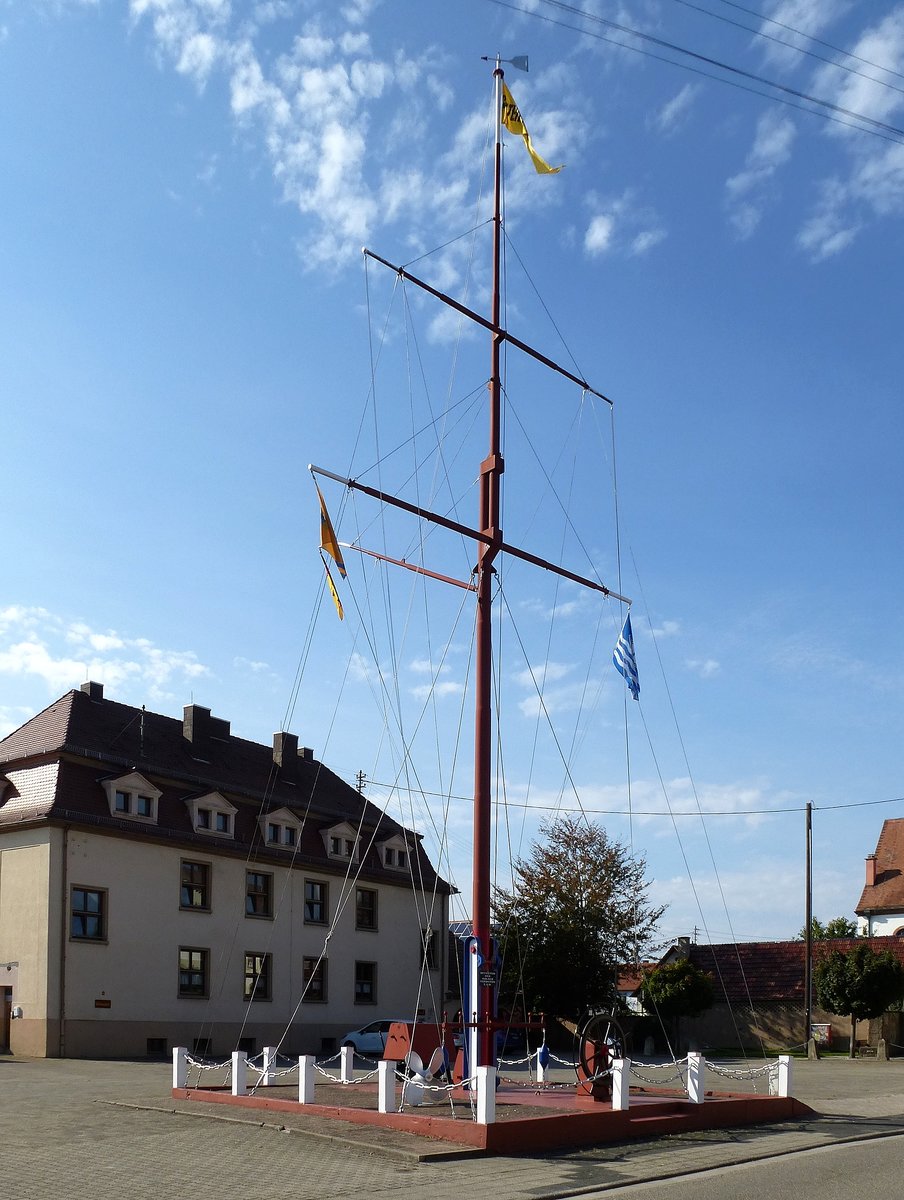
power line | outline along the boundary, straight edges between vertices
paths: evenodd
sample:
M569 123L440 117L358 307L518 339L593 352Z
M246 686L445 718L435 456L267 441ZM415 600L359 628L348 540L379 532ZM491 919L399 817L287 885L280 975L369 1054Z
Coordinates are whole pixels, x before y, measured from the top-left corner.
M904 75L892 68L879 64L836 46L829 42L806 33L792 26L735 2L731 0L722 0L723 3L758 19L786 30L844 56L904 80Z
M806 812L806 804L798 806L787 806L759 809L675 811L674 817L745 817L753 815L779 815ZM664 810L631 810L592 808L585 805L574 807L556 804L556 811L620 816L671 817L671 813ZM473 803L473 797L425 790L418 788L403 788L399 784L369 780L371 786L398 792L403 791L413 792L426 798L438 798ZM904 797L894 797L884 799L820 805L813 803L813 810L822 812L894 804L904 804ZM506 799L507 806L542 813L550 811L547 807Z
M716 81L789 106L898 145L904 140L904 129L894 126L783 84L635 29L613 22L557 0L541 0L589 22L606 26L729 73L755 82L785 94L773 95L735 80L723 77L630 44L554 18L535 10L527 9L509 0L489 0L497 5L652 58ZM807 103L799 104L787 97L794 97ZM851 117L850 122L841 116Z
M765 39L843 71L903 94L904 89L890 82L879 80L871 75L801 46L772 34L711 10L690 0L672 0L677 4L752 34L757 37ZM849 57L845 51L835 51ZM802 37L809 36L794 30ZM876 68L882 70L886 68Z

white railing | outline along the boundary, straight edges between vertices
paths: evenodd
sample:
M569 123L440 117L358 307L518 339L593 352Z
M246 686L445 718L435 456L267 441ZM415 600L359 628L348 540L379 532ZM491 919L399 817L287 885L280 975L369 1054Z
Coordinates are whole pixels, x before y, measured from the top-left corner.
M377 1077L378 1112L387 1113L422 1104L424 1092L450 1096L454 1090L467 1089L471 1091L473 1116L478 1124L493 1124L496 1118L496 1067L477 1067L472 1078L455 1083L435 1083L425 1070L413 1071L405 1064L381 1059L374 1070L354 1078L349 1055L340 1053L340 1075L331 1074L309 1054L295 1060L284 1058L285 1066L280 1068L275 1048L265 1048L259 1065L243 1051L234 1051L228 1060L199 1059L183 1047L173 1049L173 1088L188 1089L190 1069L198 1070L198 1085L203 1072L228 1070L225 1081L234 1097L248 1095L248 1070L259 1074L251 1093L259 1086L272 1086L275 1080L298 1072L298 1103L314 1104L315 1073L334 1083L346 1086L366 1083ZM792 1084L792 1061L790 1055L780 1055L777 1060L746 1068L724 1066L704 1058L701 1053L691 1052L684 1059L662 1064L635 1062L627 1058L613 1060L608 1069L583 1082L591 1082L611 1075L613 1111L626 1111L630 1105L630 1077L660 1088L679 1080L691 1104L705 1102L705 1073L740 1081L767 1080L770 1096L790 1097ZM551 1083L545 1078L549 1060L573 1069L576 1065L551 1054L544 1046L511 1066L537 1061L537 1082L520 1086L574 1089L574 1083ZM402 1083L401 1100L397 1105L397 1084Z

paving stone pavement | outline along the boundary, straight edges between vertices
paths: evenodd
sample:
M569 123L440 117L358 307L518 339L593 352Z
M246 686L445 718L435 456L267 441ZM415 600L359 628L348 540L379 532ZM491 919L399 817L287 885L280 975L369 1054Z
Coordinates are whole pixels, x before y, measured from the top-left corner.
M410 1135L378 1134L326 1120L292 1122L289 1128L279 1126L284 1117L249 1112L247 1116L209 1106L172 1102L169 1066L160 1063L14 1059L0 1056L0 1200L157 1200L190 1196L193 1200L311 1200L391 1193L400 1199L460 1200L464 1190L491 1193L502 1200L545 1200L631 1185L861 1138L904 1136L904 1059L891 1062L827 1060L796 1064L795 1094L819 1112L816 1116L776 1126L704 1132L540 1156L486 1157L467 1153L451 1162L428 1156L451 1149Z

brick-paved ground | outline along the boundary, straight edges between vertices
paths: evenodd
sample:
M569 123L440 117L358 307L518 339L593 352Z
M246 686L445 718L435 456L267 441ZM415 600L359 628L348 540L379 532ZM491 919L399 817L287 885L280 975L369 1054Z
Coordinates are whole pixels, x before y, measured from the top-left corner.
M418 1161L416 1154L437 1146L409 1136L367 1132L332 1121L290 1122L308 1133L278 1129L283 1117L218 1110L201 1105L175 1105L170 1097L170 1069L166 1064L53 1060L17 1060L0 1056L0 1200L235 1200L311 1200L374 1197L391 1192L401 1200L461 1200L465 1192L502 1200L537 1200L641 1182L819 1146L850 1138L904 1135L904 1060L890 1062L829 1060L796 1064L796 1094L821 1114L781 1126L674 1136L649 1142L519 1158L468 1156L452 1161Z

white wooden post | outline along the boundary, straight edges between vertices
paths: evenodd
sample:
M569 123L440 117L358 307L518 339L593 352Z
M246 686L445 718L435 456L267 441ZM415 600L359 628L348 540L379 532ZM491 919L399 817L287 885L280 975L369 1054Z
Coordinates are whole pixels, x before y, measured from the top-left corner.
M477 1098L477 1123L483 1125L495 1124L496 1069L491 1066L478 1066L475 1071Z
M544 1065L540 1049L537 1052L537 1083L546 1083L548 1066Z
M354 1057L354 1048L351 1046L342 1046L340 1052L340 1078L343 1083L348 1083L353 1079Z
M687 1089L688 1099L693 1103L704 1103L704 1077L702 1053L696 1052L689 1052L687 1058L688 1067L687 1082Z
M781 1097L789 1097L792 1093L792 1061L790 1055L781 1055L778 1057L777 1080L777 1094Z
M628 1110L630 1102L629 1090L630 1060L622 1059L615 1059L612 1063L612 1111L623 1111Z
M314 1100L315 1066L315 1057L311 1055L299 1056L298 1064L299 1068L299 1087L298 1100L299 1104L312 1104Z
M262 1057L262 1069L260 1078L258 1082L258 1086L270 1086L273 1078L273 1065L277 1056L277 1047L267 1046L263 1048Z
M381 1060L378 1063L378 1111L383 1114L396 1111L396 1078L395 1074L397 1066L395 1061Z
M183 1047L174 1047L172 1052L173 1060L173 1065L172 1088L185 1088L187 1085L188 1065L187 1056L187 1048Z
M247 1053L243 1051L233 1051L231 1058L231 1095L236 1096L243 1096L247 1094Z

